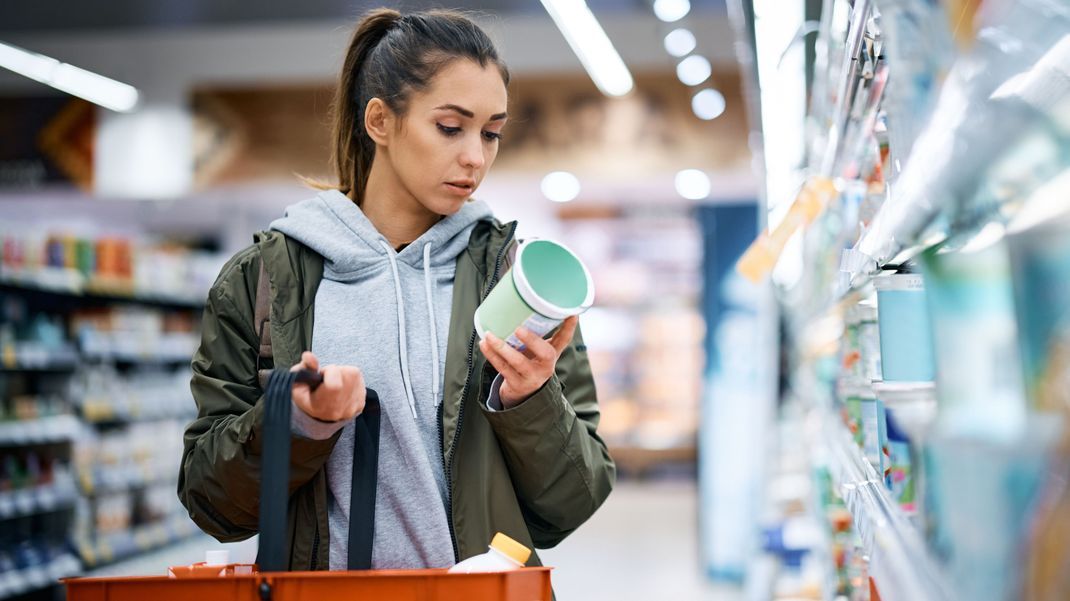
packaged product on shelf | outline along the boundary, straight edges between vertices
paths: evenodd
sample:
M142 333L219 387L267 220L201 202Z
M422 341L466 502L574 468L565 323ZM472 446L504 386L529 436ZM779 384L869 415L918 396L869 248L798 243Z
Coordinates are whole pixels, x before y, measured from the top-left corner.
M934 434L927 443L926 482L932 493L926 496L935 529L931 541L940 556L944 557L950 582L954 582L959 598L974 601L1005 601L1018 598L1024 584L1026 558L1022 550L1029 540L1029 526L1049 464L1051 443L1057 432L1052 423L1039 420L1030 423L1022 437L1007 441L988 441L943 434Z
M924 492L923 448L937 417L937 404L934 383L912 383L876 382L873 388L886 412L885 426L889 466L885 471L886 483L893 497L908 514L918 515L923 510L921 502ZM918 524L925 520L923 516L915 520Z
M881 416L882 410L880 402L870 389L866 388L859 398L859 407L861 426L861 447L865 457L878 473L882 473L883 467L882 448L881 444L882 436L881 432L883 420Z
M934 377L933 343L927 306L925 284L921 274L911 273L887 273L875 278L874 285L877 291L880 353L883 381L908 381L913 382L932 381Z
M939 427L945 432L977 437L984 440L1006 440L1019 438L1025 426L1027 408L1023 393L1009 262L1004 244L998 243L976 250L969 245L951 253L946 248L927 251L923 256L929 310L932 316L934 345L938 373Z
M878 322L878 311L876 305L864 302L857 305L854 310L856 314L858 333L858 343L860 355L861 379L865 382L872 382L882 379L882 374L879 327Z
M1030 212L1021 214L1023 225L1015 224L1008 238L1016 305L1016 312L1026 394L1032 410L1046 414L1063 416L1064 425L1032 523L1025 552L1028 563L1020 597L1028 601L1051 601L1070 597L1070 574L1065 567L1070 560L1070 485L1065 477L1070 464L1070 434L1065 422L1070 403L1070 299L1070 217L1066 213L1065 193L1070 174L1070 170L1052 182L1049 192L1031 200ZM1038 210L1043 220L1033 219Z
M899 504L900 508L909 514L913 514L916 509L914 478L912 466L911 447L910 440L897 424L893 414L889 413L886 417L886 424L888 459L888 465L884 472L886 486L892 494L893 500Z
M921 129L925 125L934 105L937 92L951 64L953 50L941 3L926 0L878 0L885 43L884 51L888 61L893 67L896 84L888 87L883 105L888 112L888 133L893 165L901 165L906 159ZM901 169L897 166L893 172L893 177Z

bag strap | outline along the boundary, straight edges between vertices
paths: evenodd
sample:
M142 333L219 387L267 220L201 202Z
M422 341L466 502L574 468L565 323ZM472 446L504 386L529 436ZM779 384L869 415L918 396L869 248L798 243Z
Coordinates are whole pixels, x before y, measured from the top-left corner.
M367 388L364 412L354 420L354 443L348 537L348 548L347 569L352 570L367 570L372 568L372 552L374 540L376 500L380 433L380 404L378 394L374 389Z
M259 337L259 351L257 363L258 372L264 370L264 365L268 360L273 361L273 355L270 325L270 309L272 300L270 282L266 269L263 254L261 256L254 310L254 329Z
M257 560L260 570L265 572L286 571L290 565L286 537L287 512L291 448L290 428L292 397L292 387L299 373L286 370L272 370L264 397L264 413L259 514L259 546Z

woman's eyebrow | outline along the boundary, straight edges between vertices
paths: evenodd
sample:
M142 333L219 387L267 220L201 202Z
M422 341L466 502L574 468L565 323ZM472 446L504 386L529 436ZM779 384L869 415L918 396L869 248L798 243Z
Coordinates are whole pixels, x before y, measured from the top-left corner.
M456 112L469 119L474 118L474 112L454 104L446 104L436 107L436 110L450 110ZM505 112L492 115L489 121L499 121L507 118L507 113L503 113Z

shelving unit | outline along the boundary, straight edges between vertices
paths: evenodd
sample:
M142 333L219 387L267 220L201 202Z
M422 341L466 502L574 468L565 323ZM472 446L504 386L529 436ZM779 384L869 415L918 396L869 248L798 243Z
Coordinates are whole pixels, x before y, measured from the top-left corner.
M870 555L870 574L882 595L888 599L908 599L920 601L949 601L953 598L945 575L939 571L937 562L930 555L917 528L890 497L883 479L865 458L849 432L835 416L826 415L823 420L822 439L827 446L831 462L833 480L839 490L852 516L856 530L862 538L863 547Z
M960 3L825 0L811 58L813 77L805 122L795 131L763 131L765 147L797 144L803 147L802 192L769 215L774 221L740 262L740 272L759 282L771 274L786 323L791 388L785 402L800 411L781 410L784 427L805 427L798 414L817 416L810 446L828 460L828 473L845 504L865 552L869 583L883 601L1020 598L1035 534L1016 524L1044 516L1026 516L1018 500L977 501L959 494L939 456L986 435L975 423L956 422L955 403L971 403L980 414L1006 409L1025 434L989 420L988 440L1000 469L1017 469L1016 493L1028 499L1043 444L1028 445L1023 438L1043 439L1034 418L1052 412L1034 399L1036 381L1017 386L1015 378L1040 377L1020 372L1019 344L1043 346L1046 360L1061 337L1043 331L1064 314L1045 306L1039 278L1046 277L1062 300L1066 274L1055 244L1028 248L1046 268L1025 275L1008 273L1016 232L1048 222L1058 236L1070 173L1070 7L1026 0L978 14L978 24L943 11ZM913 503L887 474L889 442L878 445L881 466L876 470L844 423L853 401L830 391L846 379L867 388L874 377L858 382L840 349L851 348L848 317L860 301L872 302L876 278L898 271L925 274L927 299L918 304L934 331L937 379L933 403L923 420L908 407L894 408L911 423L909 468L933 479L916 499L928 514L919 519L899 508ZM952 452L951 465L972 465L979 479L996 475ZM787 52L780 46L754 48L758 62L771 53L783 60ZM957 516L969 515L983 535L966 538L968 518L947 519L952 507ZM898 380L903 387L932 386L931 377ZM1060 364L1043 363L1045 382L1060 376ZM1050 322L1029 323L1034 303ZM877 394L871 405L894 412ZM777 81L762 80L760 90L777 89ZM991 371L1007 378L984 380ZM962 265L963 273L940 273ZM746 24L754 36L754 14ZM951 349L947 336L962 344Z
M0 298L5 299L5 311L14 311L15 325L45 316L45 342L27 339L23 330L5 332L0 346L0 401L15 403L8 394L21 395L20 407L0 423L0 450L22 455L40 447L58 455L63 463L51 483L0 492L0 522L18 524L20 520L48 520L50 535L26 524L17 531L51 538L21 542L17 534L6 538L47 559L35 567L18 570L4 567L5 551L0 548L0 599L57 585L57 579L81 574L90 569L107 569L148 556L156 556L200 534L173 493L178 473L175 450L152 444L154 428L166 427L166 443L181 440L181 427L196 414L185 372L198 341L196 322L204 297L137 293L129 280L119 282L87 277L77 270L39 268L21 274L9 269L0 272ZM61 410L63 414L30 417L39 401L52 410ZM155 459L162 453L175 456L165 465ZM139 439L127 431L141 431ZM57 345L57 333L65 339Z

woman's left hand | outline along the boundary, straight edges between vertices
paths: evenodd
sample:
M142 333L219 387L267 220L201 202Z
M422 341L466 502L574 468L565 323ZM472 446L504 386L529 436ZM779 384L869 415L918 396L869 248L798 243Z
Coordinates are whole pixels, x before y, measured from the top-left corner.
M516 330L515 334L526 347L523 353L510 346L489 332L479 345L481 350L488 361L504 379L499 391L499 395L504 408L509 409L518 405L538 391L554 374L557 361L573 337L578 321L578 317L570 317L564 321L549 341L522 327Z

